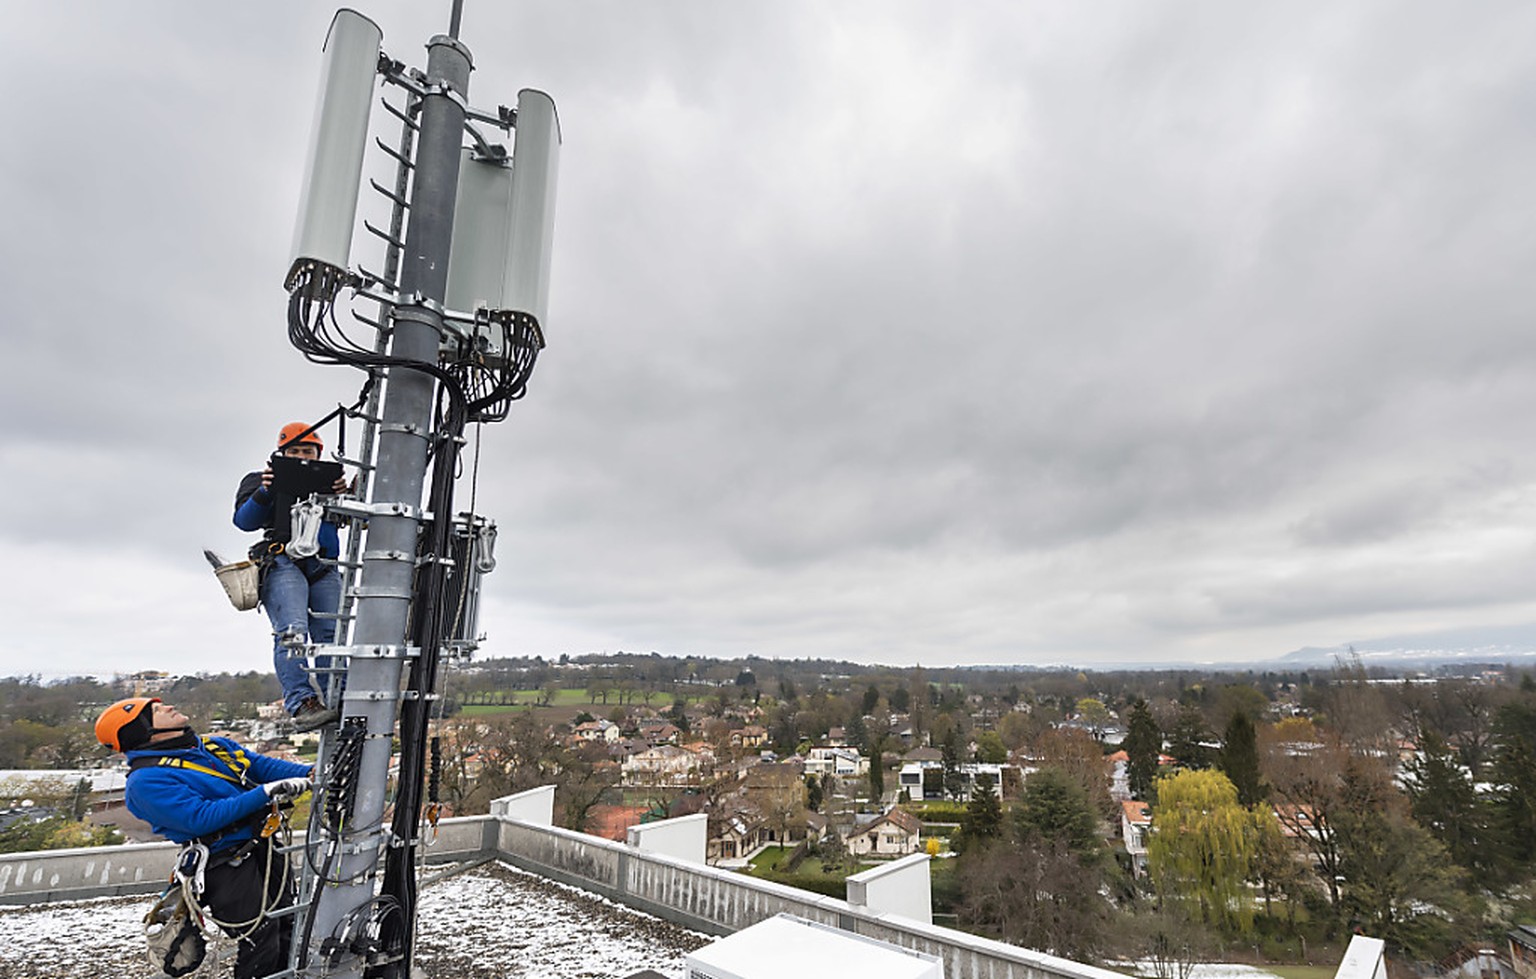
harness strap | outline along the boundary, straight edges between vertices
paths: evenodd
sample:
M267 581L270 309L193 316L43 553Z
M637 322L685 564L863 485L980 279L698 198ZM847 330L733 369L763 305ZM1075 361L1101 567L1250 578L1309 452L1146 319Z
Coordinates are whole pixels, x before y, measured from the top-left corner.
M230 770L225 772L183 758L167 755L136 758L130 763L130 771L148 767L172 767L192 770L242 786L248 786L247 772L251 763L248 754L239 747L232 753L210 739L202 738L203 745L215 758Z

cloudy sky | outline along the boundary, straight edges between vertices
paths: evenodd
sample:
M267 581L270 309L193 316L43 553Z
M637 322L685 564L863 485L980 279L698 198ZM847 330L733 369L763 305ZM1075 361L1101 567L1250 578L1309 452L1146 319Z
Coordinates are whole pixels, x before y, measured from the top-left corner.
M1523 3L977 3L468 0L462 36L477 60L469 101L489 109L534 86L557 99L564 135L547 351L512 418L483 432L477 503L501 528L484 655L649 651L696 655L831 656L891 664L1245 661L1311 645L1536 622L1536 285L1536 7ZM0 143L1 457L7 482L0 520L3 673L261 669L271 663L264 617L230 609L200 554L245 547L228 514L239 476L260 465L280 424L354 399L360 375L306 363L285 341L283 287L329 6L295 0L242 4L60 0L9 9L0 47L9 133ZM364 2L392 56L422 66L426 38L447 28L449 2ZM377 265L374 244L359 236L353 260Z

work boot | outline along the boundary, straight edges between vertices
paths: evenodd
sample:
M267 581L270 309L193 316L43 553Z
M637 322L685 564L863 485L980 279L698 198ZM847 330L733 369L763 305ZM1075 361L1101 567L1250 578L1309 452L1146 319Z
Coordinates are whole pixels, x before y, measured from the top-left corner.
M312 696L305 699L293 715L295 727L298 732L307 732L337 722L341 716L338 708L328 708L316 697Z

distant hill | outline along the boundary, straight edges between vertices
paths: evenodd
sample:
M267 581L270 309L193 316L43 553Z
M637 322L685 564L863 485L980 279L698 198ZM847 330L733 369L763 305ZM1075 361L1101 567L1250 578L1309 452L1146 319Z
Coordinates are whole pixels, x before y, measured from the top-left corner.
M1351 647L1365 666L1430 667L1461 663L1475 663L1536 665L1536 622L1517 625L1447 630L1353 641L1330 647L1307 647L1293 651L1274 661L1275 665L1293 669L1305 666L1332 666L1340 656L1348 656Z

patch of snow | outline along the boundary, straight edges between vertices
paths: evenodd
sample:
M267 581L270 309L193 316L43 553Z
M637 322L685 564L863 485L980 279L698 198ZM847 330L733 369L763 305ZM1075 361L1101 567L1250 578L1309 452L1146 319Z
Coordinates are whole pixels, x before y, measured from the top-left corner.
M488 864L449 878L420 891L416 962L428 979L616 979L648 968L674 979L685 977L684 956L714 939L594 895L498 864ZM146 961L141 920L156 896L146 896L51 904L20 908L0 908L0 979L134 979L158 974ZM232 973L234 943L222 938L210 944L210 958L194 975L200 979L220 979Z

